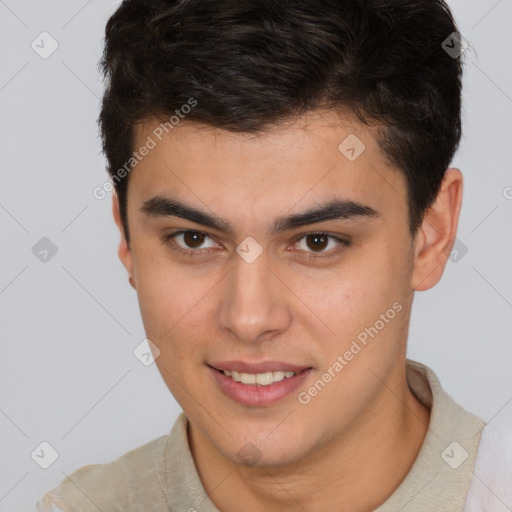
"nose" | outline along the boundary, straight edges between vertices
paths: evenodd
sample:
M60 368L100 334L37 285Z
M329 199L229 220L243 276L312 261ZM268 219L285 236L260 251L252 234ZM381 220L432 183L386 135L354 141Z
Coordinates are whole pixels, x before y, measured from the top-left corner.
M292 319L291 305L294 295L279 276L277 271L270 267L265 251L256 260L249 263L239 256L235 258L232 269L223 281L222 300L218 317L221 329L231 331L232 335L241 342L250 343L261 341L269 336L284 332L288 329Z

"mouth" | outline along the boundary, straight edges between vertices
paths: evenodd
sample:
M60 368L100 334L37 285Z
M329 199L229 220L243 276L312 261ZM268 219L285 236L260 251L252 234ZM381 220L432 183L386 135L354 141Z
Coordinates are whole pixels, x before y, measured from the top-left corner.
M313 368L276 362L270 362L253 364L238 362L226 362L224 363L216 363L207 365L221 391L225 395L239 403L246 405L259 406L271 405L289 395L299 387L313 370Z

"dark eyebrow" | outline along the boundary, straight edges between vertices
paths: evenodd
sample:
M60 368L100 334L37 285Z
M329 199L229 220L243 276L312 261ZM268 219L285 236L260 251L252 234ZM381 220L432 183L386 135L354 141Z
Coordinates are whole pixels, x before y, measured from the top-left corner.
M364 217L380 217L379 213L371 207L353 201L338 199L332 199L321 203L303 212L275 219L271 226L270 233L276 233L311 224L334 219L350 219ZM173 216L181 218L227 233L233 233L234 229L231 223L215 215L210 214L188 205L176 199L158 195L144 202L140 211L152 217L169 217Z

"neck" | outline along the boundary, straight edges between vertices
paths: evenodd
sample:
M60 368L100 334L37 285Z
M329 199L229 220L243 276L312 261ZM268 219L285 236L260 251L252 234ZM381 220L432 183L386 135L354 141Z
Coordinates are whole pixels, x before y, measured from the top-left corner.
M224 458L202 434L189 424L189 443L202 483L214 504L223 512L233 512L243 509L259 512L271 510L289 511L304 510L311 512L334 510L341 512L369 512L381 505L396 489L410 470L419 452L427 432L431 412L417 400L408 387L404 369L400 368L401 373L385 382L380 393L350 429L313 454L292 465L268 468L256 467L241 467Z

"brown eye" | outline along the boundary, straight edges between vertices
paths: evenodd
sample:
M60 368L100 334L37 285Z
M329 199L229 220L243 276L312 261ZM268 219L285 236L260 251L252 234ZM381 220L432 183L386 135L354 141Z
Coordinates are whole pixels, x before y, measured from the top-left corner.
M183 233L183 240L186 245L191 248L197 248L201 246L204 242L205 235L203 233L191 231L190 231Z
M306 243L309 249L322 251L328 244L329 236L324 234L312 234L310 235L306 235L306 240L311 241L311 243Z
M212 249L215 245L209 235L198 231L190 230L183 230L166 235L163 238L163 242L170 244L171 248L182 254L191 255L200 255L204 253L203 249ZM209 238L211 241L211 246L204 245Z
M346 248L350 247L351 243L347 240L330 235L326 233L309 233L303 235L295 242L303 254L308 258L312 259L316 258L317 259L333 257L341 254ZM302 243L303 247L299 247Z

